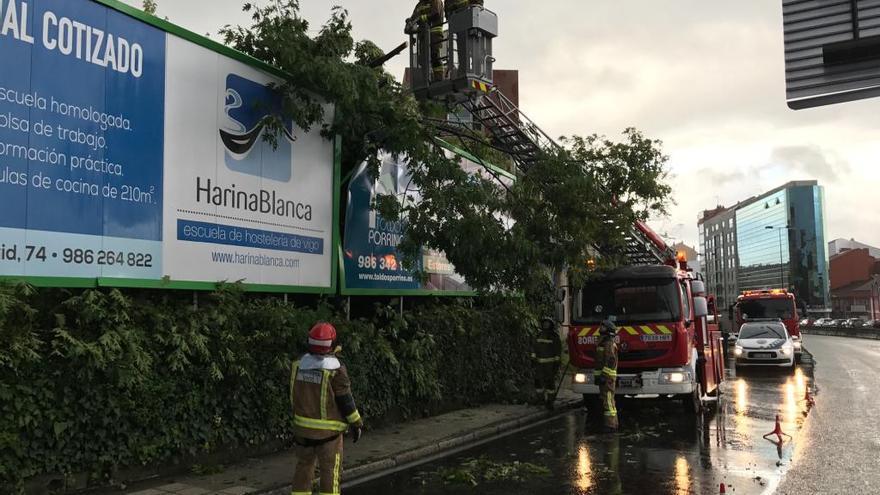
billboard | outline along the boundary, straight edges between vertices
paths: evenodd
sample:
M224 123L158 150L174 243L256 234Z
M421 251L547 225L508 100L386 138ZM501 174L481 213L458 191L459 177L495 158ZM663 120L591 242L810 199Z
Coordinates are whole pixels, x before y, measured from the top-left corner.
M193 288L209 288L218 281L242 281L259 290L322 292L335 289L334 211L338 170L334 143L321 137L318 131L306 132L287 121L275 147L263 141L267 118L280 115L281 98L270 86L280 81L278 72L243 55L177 28L158 29L151 18L115 2L86 0L8 0L0 3L0 59L5 63L0 75L0 277L25 278L51 285L106 285ZM326 107L327 118L332 118L332 107Z
M347 295L470 295L474 292L442 252L424 247L412 270L404 268L397 248L406 233L407 225L405 220L389 220L371 208L377 195L393 195L401 205L416 204L420 201L419 190L413 185L407 158L383 153L379 156L381 167L378 179L371 175L365 161L355 170L346 188L347 203L341 262L343 272L342 294ZM477 159L442 142L449 156L458 156L462 167L469 172L504 181L509 185L513 180L513 176L488 164L477 163ZM487 168L491 168L492 174L485 173ZM417 270L426 276L420 277Z

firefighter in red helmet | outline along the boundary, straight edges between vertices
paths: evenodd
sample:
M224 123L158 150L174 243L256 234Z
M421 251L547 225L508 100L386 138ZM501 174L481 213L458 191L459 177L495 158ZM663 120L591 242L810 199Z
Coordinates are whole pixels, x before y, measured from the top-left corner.
M309 352L292 365L290 384L291 403L294 415L294 431L298 461L294 477L292 495L311 495L316 463L320 472L320 494L340 494L340 481L344 432L351 430L355 444L361 438L363 423L351 392L351 384L346 368L334 354L336 330L330 323L318 322L309 332L308 343Z

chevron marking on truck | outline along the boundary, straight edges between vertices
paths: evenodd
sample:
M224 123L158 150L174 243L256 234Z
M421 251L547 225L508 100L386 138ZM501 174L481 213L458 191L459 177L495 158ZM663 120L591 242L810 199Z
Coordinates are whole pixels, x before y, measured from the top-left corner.
M473 81L473 86L474 88L483 92L487 92L488 93L491 88L490 86L489 86L485 83L478 81Z
M638 335L646 335L650 336L657 335L671 336L674 332L664 325L640 325L638 326L622 326L618 328L618 333L624 333L635 336ZM578 329L577 337L598 336L601 332L601 327L585 327ZM656 341L665 341L670 339L659 339Z

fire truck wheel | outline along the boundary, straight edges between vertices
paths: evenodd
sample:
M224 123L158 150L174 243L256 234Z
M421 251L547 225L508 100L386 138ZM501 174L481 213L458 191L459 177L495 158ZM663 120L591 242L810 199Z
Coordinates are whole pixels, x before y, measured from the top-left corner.
M685 413L691 415L699 415L703 410L701 385L697 383L692 394L682 397L682 404Z

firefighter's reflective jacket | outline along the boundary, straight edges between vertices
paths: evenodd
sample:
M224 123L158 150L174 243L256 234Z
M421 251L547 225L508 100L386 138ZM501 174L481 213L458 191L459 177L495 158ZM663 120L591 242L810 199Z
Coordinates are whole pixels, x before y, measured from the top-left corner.
M348 429L349 425L362 425L362 421L351 392L351 383L345 367L337 357L330 355L326 356L311 354L306 354L292 366L290 386L291 401L294 414L294 435L301 438L319 440L337 436Z

